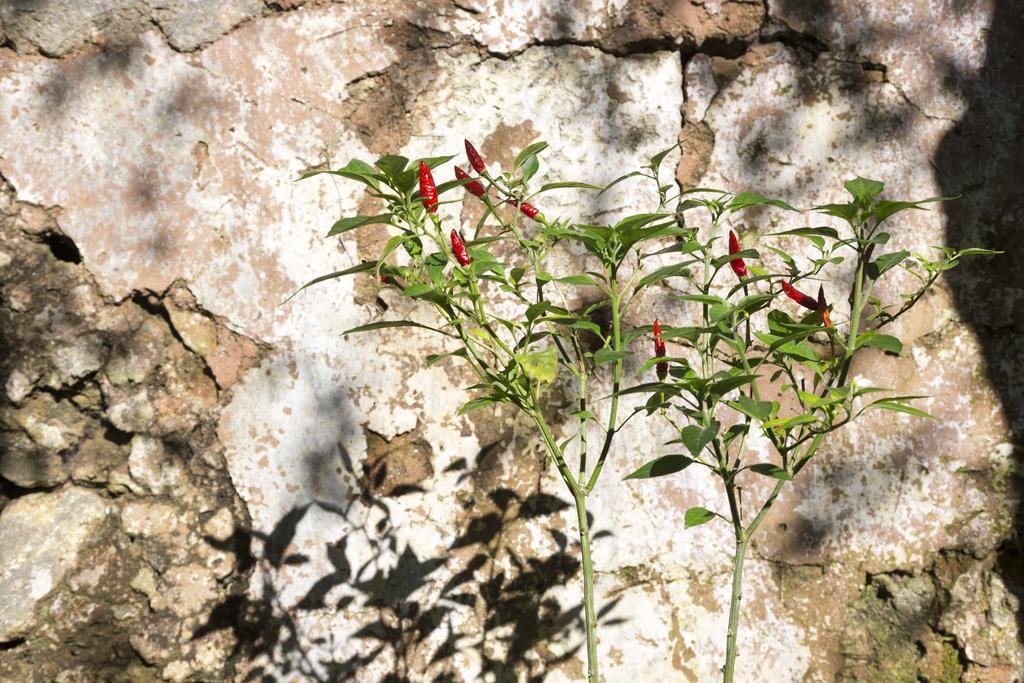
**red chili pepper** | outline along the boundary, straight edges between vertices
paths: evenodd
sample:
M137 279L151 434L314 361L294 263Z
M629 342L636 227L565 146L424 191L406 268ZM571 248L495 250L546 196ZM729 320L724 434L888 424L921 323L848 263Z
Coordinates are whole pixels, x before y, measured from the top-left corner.
M522 203L519 207L521 212L530 218L536 220L536 216L539 214L539 210L531 204L527 203Z
M819 286L818 297L816 303L817 309L821 314L825 328L832 327L827 302L824 295L823 286Z
M465 188L472 194L478 197L482 197L485 193L485 189L481 183L475 180L464 185ZM471 177L462 169L458 166L455 166L455 174L457 179L467 179Z
M436 213L438 201L437 189L429 167L422 161L420 161L419 168L419 187L423 203L427 210L432 213Z
M472 144L468 140L464 140L467 157L472 168L479 174L483 174L485 171L485 165L480 155Z
M818 310L818 301L814 298L798 290L788 283L783 280L782 288L786 295L803 306L811 310Z
M741 277L747 277L748 273L743 258L736 258L729 262L734 272ZM729 254L737 254L740 250L738 241L733 231L730 230L729 235Z
M666 357L666 347L664 342L661 337L661 331L659 322L656 318L653 325L654 343L655 355L658 357ZM656 364L656 371L659 381L663 381L667 377L668 366L667 362L660 362Z
M456 230L451 230L450 238L452 251L456 259L461 266L468 266L471 260L463 240Z

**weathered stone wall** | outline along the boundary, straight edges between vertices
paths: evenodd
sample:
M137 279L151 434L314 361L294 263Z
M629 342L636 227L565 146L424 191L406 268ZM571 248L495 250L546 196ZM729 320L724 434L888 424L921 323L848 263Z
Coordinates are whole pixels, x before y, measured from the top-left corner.
M0 680L579 680L584 670L575 526L560 485L527 425L508 410L456 417L470 375L453 362L422 367L438 342L425 332L341 337L339 331L379 318L429 315L368 278L333 281L279 305L300 283L374 253L382 239L372 225L331 241L321 237L334 219L373 207L352 184L293 180L307 170L392 152L415 156L459 151L463 136L475 140L488 160L508 166L516 149L539 137L551 142L541 173L604 183L679 140L683 151L668 158L681 184L759 190L804 206L840 198L840 181L855 174L882 179L897 198L963 195L944 207L894 218L893 248L982 245L1007 252L954 271L897 329L906 346L900 357L864 354L855 370L867 380L922 395L935 421L875 415L836 436L773 512L750 560L739 662L744 681L1024 681L1024 560L1018 535L1024 347L1016 343L1024 279L1019 272L1024 128L1020 6L1008 0L915 3L791 0L326 2L234 0L0 0ZM593 501L604 679L715 681L724 646L731 545L724 525L681 529L684 508L722 499L714 481L696 472L632 486L619 481L666 440L662 428L634 420L624 432ZM650 208L651 193L624 185L598 199L567 191L546 198L544 212L602 218ZM667 286L639 303L629 324L688 316ZM736 227L750 243L794 218L763 213ZM826 293L840 303L851 274L839 271ZM444 211L448 221L479 216L469 201Z

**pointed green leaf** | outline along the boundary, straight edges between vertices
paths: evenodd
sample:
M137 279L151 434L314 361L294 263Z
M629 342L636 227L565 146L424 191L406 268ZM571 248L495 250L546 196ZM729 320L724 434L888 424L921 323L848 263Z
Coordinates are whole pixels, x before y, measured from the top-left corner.
M866 207L884 190L884 182L857 177L855 179L844 182L844 186L849 193L853 196L856 202Z
M547 183L541 187L537 194L551 190L567 188L576 188L592 190L602 190L601 186L580 182L564 181L566 182L561 182Z
M516 157L514 163L514 168L517 169L522 166L527 159L538 154L549 146L547 142L539 141L529 145L519 152Z
M780 480L789 481L793 479L792 475L782 468L769 463L759 463L749 466L749 469L759 474Z
M381 329L401 327L416 327L429 330L450 336L442 331L426 325L406 320L398 321L380 321L352 328L345 331L341 334L345 335Z
M320 276L308 282L298 289L282 302L282 305L295 297L298 293L311 286L327 280L352 274L374 270L377 266L378 261L366 261L349 268Z
M780 200L767 198L755 192L743 192L734 196L727 206L727 209L734 212L751 206L766 205L793 211L798 211L789 204Z
M339 219L332 227L327 236L329 237L349 231L364 225L375 224L389 224L392 217L392 214L381 214L374 216L364 216L362 215Z
M663 476L675 473L683 470L695 461L690 458L680 454L670 454L658 458L647 463L625 477L624 480L637 479L645 479Z
M554 346L541 351L515 355L515 360L529 378L539 383L553 382L557 373L557 354Z
M699 506L689 508L684 515L684 527L688 529L703 524L712 520L716 515L708 509Z
M900 251L881 255L877 259L867 264L865 268L868 277L875 281L888 270L894 267L910 256L910 252L904 250Z
M858 336L855 349L864 346L879 348L889 353L896 354L900 354L902 350L902 344L900 340L893 336L881 334L873 331L869 331Z

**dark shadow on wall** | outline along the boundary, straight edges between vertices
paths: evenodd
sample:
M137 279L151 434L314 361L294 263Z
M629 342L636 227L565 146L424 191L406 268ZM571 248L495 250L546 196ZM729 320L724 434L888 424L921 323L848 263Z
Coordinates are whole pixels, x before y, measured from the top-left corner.
M1024 177L1024 8L1018 0L997 0L987 36L984 66L977 75L965 74L951 62L946 69L947 87L964 95L969 108L943 140L934 161L936 176L943 195L961 195L945 206L947 217L946 244L958 248L978 246L1005 251L1003 256L965 258L963 265L947 273L959 316L975 331L982 347L985 373L1000 398L1014 448L1013 460L1017 469L1024 430L1024 346L1020 336L1024 329ZM1010 591L1024 604L1024 524L1019 503L1024 493L1024 481L1018 472L1012 472L1007 492L1016 508L1013 532L998 551L997 564ZM1024 635L1024 606L1018 612L1018 626Z
M379 498L366 486L357 497L341 505L317 501L293 508L279 520L270 533L240 531L224 543L208 537L207 542L236 554L242 576L254 568L265 576L258 599L252 597L240 583L237 593L217 607L193 638L230 630L236 643L232 657L241 669L254 662L240 680L270 683L280 676L299 675L303 680L328 681L350 680L373 669L389 672L382 680L396 683L415 680L459 681L457 655L472 651L471 659L481 661L481 673L500 681L542 681L550 668L574 657L583 645L582 607L564 609L548 592L574 580L580 567L568 540L560 531L549 529L556 551L527 557L514 548L512 533L525 520L545 518L570 507L555 496L539 493L523 497L508 489L492 489L483 499L465 505L484 510L468 518L461 533L437 557L421 557L403 540L393 523L392 508L406 491ZM333 570L317 578L301 599L285 601L279 591L283 571L311 564L311 558L293 546L300 523L315 506L330 513L350 532L324 549ZM350 624L362 623L354 632L311 639L306 617L329 616L347 609ZM463 459L445 471L462 481L473 475ZM618 621L607 618L618 600L605 604L600 615L605 625ZM342 449L342 467L355 476L352 461Z

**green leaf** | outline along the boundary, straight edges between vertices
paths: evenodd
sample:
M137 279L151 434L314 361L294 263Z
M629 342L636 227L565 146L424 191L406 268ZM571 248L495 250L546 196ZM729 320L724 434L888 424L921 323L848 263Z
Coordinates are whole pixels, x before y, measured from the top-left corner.
M879 348L889 353L896 354L900 354L902 350L902 343L897 337L881 334L874 331L869 331L858 336L855 349L863 346Z
M712 305L719 304L728 304L725 300L719 297L712 295L675 295L670 298L682 301L689 301Z
M758 401L751 397L742 394L736 401L727 401L726 404L738 411L750 417L763 422L771 418L779 410L779 403L772 401Z
M325 170L314 171L305 174L298 179L301 180L317 175L324 174L336 175L363 183L380 192L380 182L386 179L385 177L375 172L372 166L358 159L352 159L345 166L335 171Z
M605 363L622 360L632 355L632 352L623 350L621 351L615 351L607 347L603 347L594 352L593 356L596 365L600 365Z
M932 419L938 419L933 416L923 411L905 404L897 402L896 398L885 398L874 402L867 406L865 410L872 408L878 408L912 415Z
M433 331L443 334L447 334L435 328L422 324L406 320L399 321L380 321L352 328L345 331L341 334L345 335L375 330L382 329L402 327L416 327Z
M529 145L519 152L516 157L514 163L514 168L518 168L522 166L527 159L538 154L549 146L547 142L539 141Z
M966 255L994 255L1003 254L1003 251L992 250L979 248L968 248L956 252L955 258Z
M874 180L866 179L859 176L852 180L844 182L845 189L854 197L855 201L866 208L884 189L884 183Z
M487 396L489 397L484 397L473 399L464 404L458 411L459 416L463 415L469 412L485 406L493 404L498 402L495 398Z
M705 428L699 425L689 425L683 428L680 433L680 440L686 447L694 457L697 457L708 443L712 441L718 433L720 427L720 423L713 419L709 426Z
M792 475L782 468L769 463L759 463L749 466L749 469L759 474L780 480L789 481L793 479Z
M652 213L638 214L625 217L613 226L613 232L620 233L644 226L655 221L665 218L672 214L663 213Z
M349 231L364 225L373 224L389 224L393 214L382 214L374 216L364 216L362 215L339 219L332 227L327 236L329 237Z
M766 205L784 209L791 211L798 211L792 205L780 200L767 198L755 192L743 192L734 196L726 208L730 211L734 212L751 206Z
M592 277L588 275L572 275L558 278L553 281L563 284L599 286L599 283Z
M547 183L541 187L537 194L551 190L567 188L576 188L594 190L602 190L601 186L580 182L564 181L566 182L561 182Z
M597 421L598 417L593 411L587 410L578 410L570 413L570 417L574 417L586 420L592 420Z
M659 152L650 158L650 166L656 173L665 157L675 149L678 145L678 142L670 147Z
M803 227L770 234L773 236L816 236L827 237L835 239L839 238L838 232L833 228L826 226L821 226L817 227Z
M852 225L855 223L858 213L858 206L852 204L826 204L813 207L814 211L842 218Z
M758 376L752 375L741 374L741 375L732 376L722 380L711 383L707 393L721 396L737 388L754 381Z
M389 179L394 180L398 178L405 169L409 161L406 157L398 155L387 155L378 159L375 164Z
M789 418L777 418L769 421L762 424L762 429L766 430L771 429L778 429L787 430L799 425L815 423L819 420L816 416L809 414L804 414Z
M669 277L684 276L689 274L690 270L690 266L694 261L691 260L662 267L650 273L641 279L634 289L634 293L646 287Z
M738 252L723 254L713 259L711 263L714 268L719 268L725 264L737 259L759 259L760 255L758 251L754 249L745 249Z
M349 268L320 276L308 282L298 289L282 302L282 305L292 299L300 292L313 285L327 280L352 274L374 270L377 266L378 261L366 261Z
M437 185L437 192L439 196L455 188L464 186L477 181L474 177L468 177L470 178L465 178L449 180Z
M422 283L409 285L402 290L402 295L413 298L421 298L439 304L445 303L446 300L444 294L431 285Z
M894 267L910 256L910 252L904 250L900 251L881 255L876 259L866 265L866 272L869 278L876 280L888 270Z
M527 182L536 174L539 169L539 161L536 155L531 155L525 159L522 165L522 178L524 183Z
M909 209L915 209L924 210L921 204L943 201L948 201L956 198L954 197L932 197L923 200L911 201L902 201L880 200L876 203L875 207L872 213L875 218L876 226L892 215L901 211Z
M419 162L422 161L426 166L432 170L441 165L455 158L455 155L447 155L443 156L425 157L411 161L410 167L418 171Z
M530 379L540 383L551 382L555 379L557 372L557 354L554 347L550 347L542 351L514 355L516 361Z
M689 528L701 525L712 520L716 515L708 509L699 506L689 508L684 515L684 528Z
M680 454L670 454L655 459L645 464L630 474L623 478L624 480L637 479L645 479L663 476L675 473L683 470L695 461L690 458Z
M460 348L451 352L436 354L430 354L425 357L427 367L431 367L447 357L458 357L467 358L467 352L464 348Z
M639 171L634 171L621 176L620 176L612 181L612 182L603 188L599 194L602 194L621 182L633 177L641 176L646 177L650 177Z

